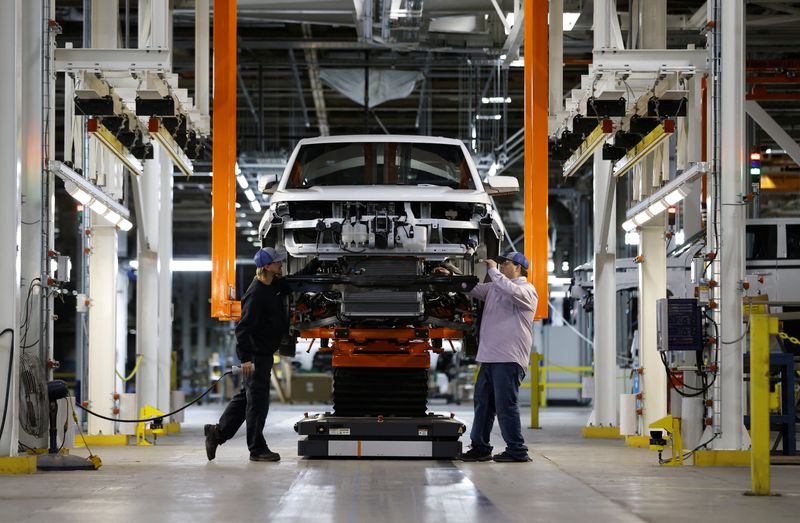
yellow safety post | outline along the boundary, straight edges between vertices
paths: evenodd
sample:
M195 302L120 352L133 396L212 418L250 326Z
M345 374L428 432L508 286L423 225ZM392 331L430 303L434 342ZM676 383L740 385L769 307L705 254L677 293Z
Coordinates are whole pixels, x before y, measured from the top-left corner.
M163 428L163 424L157 424L156 422L152 422L150 428L148 429L145 422L137 423L136 434L136 445L145 446L149 446L154 444L159 434L160 435L164 435L168 432ZM139 415L139 419L145 419L163 417L164 413L157 409L148 405L146 405L140 409ZM147 441L145 437L147 431L151 432L154 438L154 443Z
M541 428L539 422L539 405L541 388L540 385L540 364L543 358L541 354L534 351L531 355L531 381L530 385L531 389L531 419L530 428L535 429Z
M668 466L682 466L684 461L681 434L681 419L676 417L669 415L650 424L648 429L661 429L666 433L666 437L653 437L651 434L649 449L659 451L659 461L661 465ZM671 460L661 460L661 453L668 444L671 448Z
M769 411L769 335L778 333L778 320L763 314L753 314L750 321L750 406L751 440L751 495L770 495L770 434Z

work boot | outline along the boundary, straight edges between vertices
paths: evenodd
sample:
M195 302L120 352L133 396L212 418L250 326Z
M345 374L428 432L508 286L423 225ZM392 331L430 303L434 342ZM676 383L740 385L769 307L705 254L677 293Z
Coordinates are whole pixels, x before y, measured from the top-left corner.
M270 451L269 447L265 447L265 449L255 454L250 454L250 461L259 462L276 462L280 460L280 456L278 453Z
M491 452L486 452L473 448L468 451L460 454L455 458L464 462L483 462L490 461L492 458Z
M532 460L527 454L522 457L516 457L511 455L504 451L491 457L496 462L504 463L523 462L531 462Z
M204 427L206 455L209 461L215 460L216 450L220 443L219 438L218 429L216 425L210 424L206 424Z

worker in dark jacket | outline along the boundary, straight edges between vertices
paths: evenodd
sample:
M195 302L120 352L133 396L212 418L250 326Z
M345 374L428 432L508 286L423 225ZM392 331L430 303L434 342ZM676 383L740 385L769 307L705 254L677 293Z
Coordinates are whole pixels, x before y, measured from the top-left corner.
M263 435L263 431L269 408L270 375L273 362L273 356L289 326L284 300L289 291L288 287L280 277L285 256L276 252L272 247L259 249L255 256L256 276L242 298L242 315L236 327L237 354L241 362L242 388L231 400L216 425L205 425L207 459L213 460L218 446L233 437L241 425L246 421L247 441L251 461L280 461L280 455L269 450Z

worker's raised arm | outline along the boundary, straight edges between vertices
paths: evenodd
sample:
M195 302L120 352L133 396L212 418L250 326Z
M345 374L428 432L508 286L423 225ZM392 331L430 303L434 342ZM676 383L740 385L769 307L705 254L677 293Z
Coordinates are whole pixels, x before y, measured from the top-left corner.
M471 297L483 301L485 301L487 295L492 284L486 283L479 283L467 294Z
M535 311L538 303L538 295L535 288L529 284L518 285L505 276L496 268L490 268L488 273L495 288L504 294L509 295L515 305L525 310Z

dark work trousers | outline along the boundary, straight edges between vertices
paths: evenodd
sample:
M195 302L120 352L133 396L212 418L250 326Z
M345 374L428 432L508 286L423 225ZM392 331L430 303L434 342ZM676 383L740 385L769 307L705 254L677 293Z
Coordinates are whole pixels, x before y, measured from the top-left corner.
M273 360L273 356L255 356L253 360L255 367L254 373L247 379L242 379L242 388L231 400L220 418L218 425L218 433L221 444L235 436L242 423L246 422L246 433L247 443L251 456L258 455L267 449L267 444L263 435L263 431L269 408L269 399L270 377Z
M521 383L525 376L525 370L517 363L481 363L474 391L474 420L470 435L473 449L490 454L493 448L490 444L490 436L496 416L499 423L502 436L506 443L506 452L514 458L525 458L529 449L525 446L521 430L520 412L518 405L518 394Z

